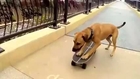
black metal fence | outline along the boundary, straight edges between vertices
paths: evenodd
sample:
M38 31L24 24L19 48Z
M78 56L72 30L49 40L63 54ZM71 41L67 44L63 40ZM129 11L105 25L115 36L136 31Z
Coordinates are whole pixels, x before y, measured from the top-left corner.
M92 8L97 8L102 5L102 7L105 3L109 3L113 1L114 0L5 0L4 2L0 1L0 43L2 43L5 41L9 40L18 36L24 35L24 34L28 33L50 26L55 29L60 28L56 25L60 22L64 22L62 23L67 24L67 19L78 14L83 13L88 14Z
M139 12L140 10L140 0L125 0L126 4L127 3L134 8L136 8Z

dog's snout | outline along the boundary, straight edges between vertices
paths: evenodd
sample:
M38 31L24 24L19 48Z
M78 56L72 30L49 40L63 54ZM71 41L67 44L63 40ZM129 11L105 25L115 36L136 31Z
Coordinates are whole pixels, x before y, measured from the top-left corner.
M75 52L77 50L74 48L72 48L72 51Z
M72 50L73 52L77 52L81 49L74 48Z

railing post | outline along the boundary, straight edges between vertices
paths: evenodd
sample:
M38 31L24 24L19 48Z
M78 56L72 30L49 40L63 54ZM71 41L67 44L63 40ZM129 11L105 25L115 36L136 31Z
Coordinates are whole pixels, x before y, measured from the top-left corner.
M97 8L99 8L100 1L98 0L97 1Z
M87 1L90 2L88 4L89 6L88 11L91 12L92 2L92 0Z
M68 7L69 1L67 0L65 0L65 4L64 8L65 6L64 11L64 19L62 23L60 24L66 24L66 25L70 23L70 22L67 21L68 11Z
M0 53L4 52L5 50L4 49L0 47ZM0 7L2 10L2 5L0 1ZM1 40L0 42L1 44Z
M136 1L137 11L139 11L139 1Z
M85 0L86 2L86 6L85 10L86 8L85 14L88 14L88 10L89 4L89 0Z
M105 1L103 0L102 1L102 6L104 6Z
M136 1L136 8L138 11L138 1Z
M137 7L137 11L140 11L139 8L140 8L139 5L140 7L139 2L138 0Z
M49 27L54 29L61 28L56 24L58 23L57 19L58 21L58 0L53 0L54 7L53 16L54 16L53 19L54 22L52 27Z

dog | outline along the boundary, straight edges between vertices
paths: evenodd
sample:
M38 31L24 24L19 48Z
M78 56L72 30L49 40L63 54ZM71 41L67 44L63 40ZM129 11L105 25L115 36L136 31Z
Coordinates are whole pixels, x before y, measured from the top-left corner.
M99 23L96 23L91 26L92 27L87 27L87 28L80 32L75 33L74 40L73 39L74 45L72 49L73 52L77 52L76 54L77 56L81 56L84 50L84 49L88 43L89 44L92 40L94 43L94 45L92 49L87 53L80 58L85 59L86 59L95 52L97 48L101 45L101 41L105 39L109 42L109 44L107 48L104 49L108 50L111 45L111 44L113 41L113 46L114 48L111 54L110 53L110 57L113 57L114 53L116 49L116 45L118 34L119 33L118 30L119 29L123 27L126 23L127 22L123 22L123 24L117 27L115 25L107 23L101 23L103 24ZM110 38L112 37L112 41L111 40Z

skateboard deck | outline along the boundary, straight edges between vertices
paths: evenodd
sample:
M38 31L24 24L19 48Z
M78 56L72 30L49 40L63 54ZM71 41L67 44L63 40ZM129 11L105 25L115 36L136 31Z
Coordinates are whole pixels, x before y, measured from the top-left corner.
M94 43L92 42L90 43L86 46L82 55L81 56L77 56L76 53L73 55L73 61L77 64L81 64L85 63L90 60L91 57L92 59L92 57L95 53L96 52L92 53L94 54L89 57L89 58L85 59L80 58L89 51L94 45Z

